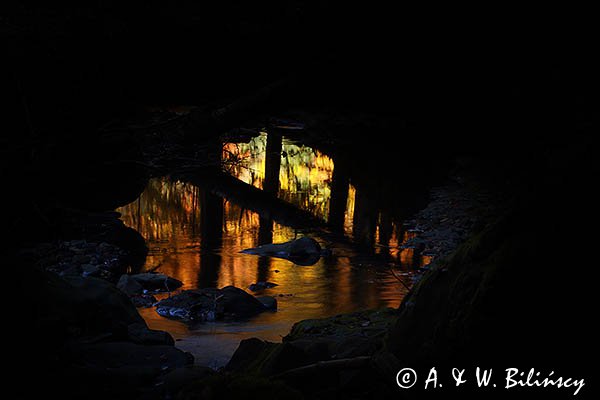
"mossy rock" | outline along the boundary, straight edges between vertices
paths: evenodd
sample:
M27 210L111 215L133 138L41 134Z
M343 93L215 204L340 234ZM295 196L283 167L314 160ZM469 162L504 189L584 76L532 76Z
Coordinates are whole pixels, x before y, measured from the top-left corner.
M340 314L329 318L313 319L309 319L298 322L292 328L290 333L282 340L287 341L294 341L302 338L313 337L346 337L355 335L359 335L369 337L374 337L383 334L396 320L398 316L398 311L391 308L368 310L345 314Z
M252 374L259 376L272 376L291 369L322 361L344 358L348 358L375 354L382 346L384 337L390 327L395 323L398 313L396 309L386 308L386 309L362 311L348 314L342 314L327 318L303 320L295 324L290 333L284 338L282 343L271 343L255 338L242 341L226 367L227 371Z

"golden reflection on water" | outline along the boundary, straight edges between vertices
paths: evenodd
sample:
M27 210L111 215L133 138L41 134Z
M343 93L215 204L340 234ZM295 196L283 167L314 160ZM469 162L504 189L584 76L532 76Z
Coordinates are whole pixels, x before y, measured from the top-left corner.
M191 185L162 178L152 180L145 191L137 201L118 209L125 224L137 230L144 236L150 249L146 264L146 270L158 266L158 271L182 280L185 289L198 287L235 285L244 289L256 281L273 281L279 284L270 294L293 294L294 296L282 297L282 301L301 302L303 307L294 307L289 310L296 320L363 308L386 306L398 306L403 293L402 288L385 274L379 275L374 271L354 268L349 257L343 256L330 260L322 259L313 266L301 268L286 260L260 257L239 253L243 249L259 245L262 228L271 234L273 242L282 242L295 238L295 233L293 229L271 222L262 220L257 213L242 209L233 203L217 198L217 205L222 207L222 225L217 227L205 227L201 208L211 206L208 202L204 204L200 189ZM202 234L212 235L211 241Z
M314 214L324 220L328 220L329 203L331 195L331 183L334 167L334 163L332 159L320 151L307 146L297 144L283 137L279 173L279 186L278 197ZM224 145L223 161L229 173L241 180L262 190L265 179L267 136L265 132L246 143L228 143Z
M178 346L193 353L202 364L232 353L241 339L257 336L267 340L277 341L288 332L293 323L303 319L323 317L362 309L382 307L397 307L406 293L406 288L387 271L364 265L359 254L342 244L328 243L335 256L321 259L314 266L302 267L283 259L263 257L239 253L244 249L267 243L278 243L290 240L302 233L264 218L258 214L211 194L196 186L164 178L154 178L136 201L118 209L125 224L137 230L146 239L149 251L144 269L157 271L182 280L184 289L233 285L245 289L256 281L271 281L279 285L262 293L277 297L278 312L261 314L248 323L233 323L207 324L191 329L187 325L158 316L152 308L139 310L151 328L167 330L177 339L185 339ZM296 144L283 138L278 176L278 196L326 221L328 217L334 168L334 161L326 155L309 147ZM224 165L230 174L262 190L265 181L267 137L264 133L246 143L227 143L223 148ZM428 263L430 259L401 246L415 234L406 231L400 222L384 218L379 212L375 230L374 253L388 257L396 265L408 269ZM365 214L355 210L357 188L349 183L343 222L343 233L352 238L356 215ZM277 171L271 171L270 177L277 176Z
M214 363L221 366L242 339L257 336L267 340L277 341L288 333L293 323L303 319L323 317L363 309L383 307L398 307L407 290L389 272L366 266L355 260L356 254L330 243L334 248L334 257L322 258L314 266L302 267L283 259L261 257L240 253L243 249L253 247L266 242L282 242L295 238L297 233L292 229L262 218L256 213L242 208L231 202L209 194L196 186L163 178L151 180L138 200L118 209L125 224L139 231L147 242L149 253L144 269L148 270L157 267L157 271L182 280L184 289L203 287L221 287L232 285L245 289L256 281L269 281L277 283L277 287L264 291L265 295L277 296L278 312L261 314L248 323L234 324L207 324L191 329L184 324L160 317L152 308L139 311L151 328L167 330L177 339L184 339L177 345L187 351L192 351L201 364ZM390 254L406 263L410 257L397 249L408 236L395 224L389 243ZM344 227L351 230L354 210L354 187L350 185ZM329 179L329 172L319 172L321 179Z
M344 232L348 237L352 237L354 215L355 201L356 191L355 187L351 184L349 184L346 208L344 215Z

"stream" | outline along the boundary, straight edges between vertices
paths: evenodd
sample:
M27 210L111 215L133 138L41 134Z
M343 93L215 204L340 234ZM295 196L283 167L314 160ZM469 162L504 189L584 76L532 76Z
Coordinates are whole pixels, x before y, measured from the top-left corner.
M243 182L265 191L272 191L281 199L313 215L326 223L331 218L332 196L343 200L340 232L335 235L314 230L306 231L285 226L245 208L226 198L215 195L201 187L164 176L152 178L138 200L118 209L125 224L137 230L146 240L149 251L144 270L154 270L183 281L183 290L188 289L234 285L256 295L268 295L276 297L278 304L277 312L265 312L246 321L202 323L191 325L159 316L153 307L138 309L150 328L168 331L176 340L177 347L194 355L196 364L217 368L226 364L241 340L254 337L277 342L288 333L295 322L305 319L327 317L342 313L381 307L397 307L408 290L390 271L409 282L414 269L428 263L427 257L421 256L412 249L403 249L401 244L412 237L399 220L388 218L377 212L371 224L374 228L368 246L358 246L360 232L358 228L364 226L361 216L374 214L357 210L357 191L351 180L341 186L342 196L331 191L340 190L340 185L332 185L335 164L332 158L320 151L283 136L273 149L264 132L249 141L223 143L222 165L227 172ZM265 257L239 253L243 250L265 243L281 243L304 235L314 237L323 247L331 250L331 256L320 258L314 265L300 266L284 259ZM278 286L253 293L247 287L258 281L274 282Z

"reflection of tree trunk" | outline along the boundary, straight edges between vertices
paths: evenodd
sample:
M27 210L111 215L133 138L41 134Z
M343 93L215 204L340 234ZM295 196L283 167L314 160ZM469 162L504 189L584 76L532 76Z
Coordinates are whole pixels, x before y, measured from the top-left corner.
M279 174L281 162L282 140L281 134L275 130L273 130L268 133L266 147L265 170L265 176L263 188L265 192L277 195L279 188Z
M257 279L256 277L257 282L265 282L269 281L270 276L271 258L269 257L264 257L260 256L258 260L258 262Z
M324 226L324 222L313 215L309 212L302 210L291 204L266 193L264 191L243 182L232 176L222 172L209 171L205 169L196 173L175 177L181 180L189 182L204 188L217 195L224 197L242 207L249 210L259 213L262 217L270 218L279 223L285 225L295 228L318 228Z
M348 197L349 181L347 164L344 159L340 157L339 160L335 160L331 186L331 196L330 200L328 222L332 230L336 232L343 232L344 226L344 220Z
M259 225L258 241L258 245L273 243L273 220L270 218L261 216L259 220L260 224Z
M269 244L273 242L273 220L269 218L260 217L259 222L258 241L258 245ZM258 262L257 281L268 281L270 273L271 259L270 257L264 257L260 256Z
M388 246L392 233L392 220L389 213L382 211L380 215L379 226L379 237L378 244L385 246Z
M218 252L222 244L223 220L223 199L205 190L199 190L200 204L200 209L201 251L199 277L198 276L199 287L214 287L217 283L221 262L221 258Z
M356 188L353 228L353 237L359 244L370 249L373 247L376 227L376 210L373 205L368 192L365 188Z

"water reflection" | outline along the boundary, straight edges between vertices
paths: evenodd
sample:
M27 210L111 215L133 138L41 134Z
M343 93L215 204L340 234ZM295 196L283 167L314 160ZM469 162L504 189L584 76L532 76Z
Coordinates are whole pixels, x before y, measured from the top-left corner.
M195 354L199 364L218 366L224 364L242 339L255 336L276 341L288 332L294 322L308 318L316 318L375 307L397 307L407 290L384 266L390 264L410 270L426 261L411 249L402 249L402 243L411 237L400 222L378 209L368 192L359 190L352 184L347 167L341 160L334 165L332 158L312 148L297 144L281 136L262 134L246 143L224 144L223 161L228 171L240 180L271 193L330 222L332 229L362 245L359 250L343 241L335 243L329 236L326 246L333 249L334 256L321 259L311 267L300 267L284 259L261 257L240 253L244 249L267 243L288 241L301 234L268 218L208 192L197 186L163 177L152 179L138 200L119 209L125 224L139 231L147 241L150 250L145 267L175 277L183 282L184 288L237 286L244 289L258 281L273 281L279 285L263 292L276 297L279 303L278 312L262 314L245 323L210 323L192 327L159 317L152 308L140 311L151 327L168 331L180 341L178 346ZM377 267L364 262L363 251L385 260ZM323 238L314 237L324 245Z
M333 159L318 150L296 143L275 133L262 133L247 143L228 143L224 145L223 161L228 172L239 179L258 188L277 193L278 197L312 213L316 216L326 221L329 217L329 206L331 195L331 185L334 168Z
M223 339L237 342L244 337L259 336L271 340L277 340L288 332L294 322L307 318L314 318L362 309L386 306L397 307L405 293L404 287L386 272L354 265L351 253L321 260L311 267L299 267L286 260L254 256L240 253L243 249L255 246L265 241L282 242L294 238L296 234L292 229L262 218L256 213L242 209L235 204L203 192L200 188L180 182L173 182L166 178L153 179L137 201L119 209L126 224L138 230L146 239L150 249L145 269L158 267L159 271L181 280L184 284L183 288L236 286L244 288L257 281L271 281L280 285L265 292L278 297L279 312L257 316L245 330L241 325L221 324L208 324L191 330L177 322L161 318L152 310L143 310L143 314L150 326L170 331L176 338L183 338L182 346L198 346L198 340L204 341L208 331L221 333ZM216 362L205 359L206 355L199 355L199 362ZM224 355L209 353L218 358ZM228 342L226 346L236 347Z

